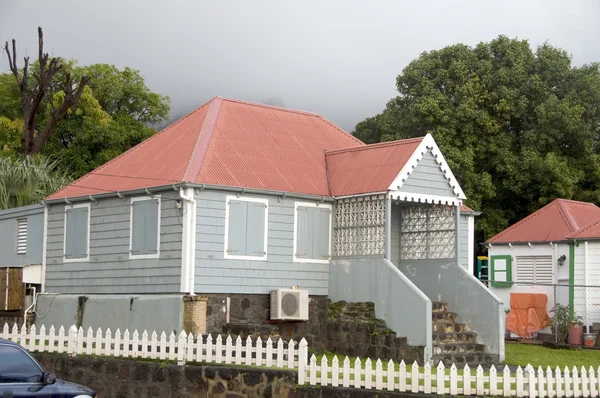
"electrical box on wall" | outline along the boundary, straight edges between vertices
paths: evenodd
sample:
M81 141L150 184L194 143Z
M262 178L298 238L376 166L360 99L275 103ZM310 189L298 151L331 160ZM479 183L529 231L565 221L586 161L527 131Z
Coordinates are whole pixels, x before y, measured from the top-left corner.
M271 320L289 320L304 321L308 320L308 307L309 299L307 290L291 289L278 289L271 292Z

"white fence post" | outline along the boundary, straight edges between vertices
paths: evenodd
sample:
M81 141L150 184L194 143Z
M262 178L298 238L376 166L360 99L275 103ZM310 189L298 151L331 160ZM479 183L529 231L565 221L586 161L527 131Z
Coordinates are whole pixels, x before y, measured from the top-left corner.
M357 357L354 364L354 387L356 388L360 388L362 383L362 365L361 361L359 357Z
M472 390L471 387L471 371L468 365L466 363L463 370L463 395L471 395Z
M291 339L290 339L288 343L288 358L287 365L288 369L293 369L295 366L295 341Z
M371 389L372 387L372 375L373 371L372 362L370 358L367 358L365 362L365 368L364 366L365 374L365 388L367 389Z
M177 347L177 359L178 365L182 365L185 363L186 353L187 333L183 330L182 330L178 338Z
M346 356L343 363L343 387L347 388L350 387L350 361L348 357Z
M245 353L245 363L248 367L249 366L252 364L252 340L249 335L246 340Z
M424 375L423 379L424 381L424 393L429 394L431 394L432 390L431 381L431 366L429 362L426 362L424 366ZM419 384L417 380L417 385Z
M317 383L317 369L316 364L317 360L315 355L313 354L310 359L309 372L309 384L312 385L316 385Z
M118 327L115 333L114 344L114 354L112 354L116 357L119 357L121 353L121 332L119 328Z
M524 386L523 369L519 366L518 366L516 374L516 389L517 397L523 397L524 393Z
M323 387L328 385L328 362L327 358L324 354L322 357L321 363L320 374L320 383Z
M220 364L223 363L222 346L222 337L219 333L217 336L215 348L216 352L215 353L215 359L216 363ZM257 367L261 365L257 363Z
M561 371L558 365L557 364L555 373L556 387L556 394L557 398L562 398L564 395L564 380L562 376Z
M338 387L340 382L339 377L339 361L337 355L333 357L332 364L332 381L331 385L334 387Z
M46 329L44 325L41 325L40 330L39 340L38 351L41 352L45 352L45 348L46 340L45 342L46 334Z
M77 330L76 326L72 325L69 329L68 337L67 350L67 354L70 355L75 355L76 342L77 336Z
M51 353L54 352L55 346L55 329L53 325L51 325L49 332L49 350L47 350Z
M383 365L380 359L378 359L376 363L376 370L375 368L376 376L376 382L375 387L378 391L383 389Z
M399 366L399 391L401 392L405 392L406 390L406 365L403 359L401 362Z
M508 366L505 366L503 372L503 396L507 396L505 397L511 396L511 389L512 391L511 384L511 374L510 370Z
M112 333L110 329L111 328L107 328L104 341L105 346L104 349L104 355L109 356L113 355L112 354Z
M445 368L441 360L438 364L437 368L436 381L436 391L438 395L444 395L445 393Z
M306 370L306 356L307 341L303 338L299 344L299 353L298 376L298 384L303 386L305 382ZM266 358L266 364L268 367L272 366L272 341L269 337L267 341Z
M411 392L416 393L420 392L419 391L419 369L418 362L414 361L411 367Z
M597 396L599 392L598 388L596 375L592 366L589 367L590 388L590 393L592 397L596 397Z
M564 392L566 397L572 397L573 395L572 385L572 381L569 370L567 366L565 366L563 375L564 379Z
M388 363L387 370L387 390L390 391L394 391L395 389L395 375L396 375L394 362L390 359Z

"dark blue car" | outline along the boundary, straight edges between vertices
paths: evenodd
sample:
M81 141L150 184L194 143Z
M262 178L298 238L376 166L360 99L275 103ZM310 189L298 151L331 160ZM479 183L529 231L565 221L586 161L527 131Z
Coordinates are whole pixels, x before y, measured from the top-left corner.
M74 398L97 398L96 393L91 389L72 383L57 380L55 375L44 370L42 366L24 349L19 345L8 340L0 339L0 398L15 397Z

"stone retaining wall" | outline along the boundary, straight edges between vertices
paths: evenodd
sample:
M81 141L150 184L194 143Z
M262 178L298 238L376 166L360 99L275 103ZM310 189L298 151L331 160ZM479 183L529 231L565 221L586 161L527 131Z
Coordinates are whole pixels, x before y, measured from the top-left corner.
M353 398L377 397L381 398L402 397L417 398L417 395L408 393L390 393L383 391L344 388L296 386L296 371L244 367L198 366L180 366L158 362L138 361L89 356L69 357L63 354L33 353L34 357L49 371L54 373L61 379L84 385L95 390L100 398L137 398L150 397L179 398L194 397L229 398L243 397L320 398L330 397Z

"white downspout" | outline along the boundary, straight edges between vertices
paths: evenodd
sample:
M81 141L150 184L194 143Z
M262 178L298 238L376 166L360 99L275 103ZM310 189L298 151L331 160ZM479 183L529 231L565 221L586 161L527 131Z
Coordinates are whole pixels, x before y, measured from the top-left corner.
M185 274L187 281L184 285L188 289L184 289L191 295L195 295L194 291L195 280L194 282L195 274L195 250L196 228L196 202L194 198L194 192L193 188L188 188L186 195L184 188L180 188L180 197L186 202L185 209L189 203L189 207L185 213L185 223L187 230L186 238L184 243L185 245Z
M42 264L41 287L40 292L45 294L46 289L45 285L46 275L46 270L47 248L47 244L48 222L48 205L42 202L44 209L43 233L42 252Z
M589 328L588 317L588 288L587 290L588 280L588 268L589 264L588 247L588 241L584 242L584 284L586 287L584 287L585 310L584 315L585 313L585 326Z

